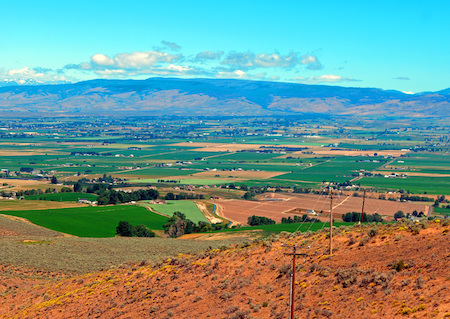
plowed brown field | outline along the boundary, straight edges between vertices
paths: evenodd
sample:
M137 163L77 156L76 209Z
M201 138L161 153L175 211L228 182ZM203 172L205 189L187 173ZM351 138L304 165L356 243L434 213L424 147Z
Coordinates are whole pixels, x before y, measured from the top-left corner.
M287 217L286 213L295 209L300 209L304 211L310 209L318 212L322 211L327 215L330 210L330 200L327 195L301 194L291 194L287 195L275 194L266 194L268 197L255 201L238 200L234 199L230 200L215 200L214 203L222 208L221 213L223 217L238 223L245 224L250 216L254 215L268 217L280 223L283 217ZM382 200L371 198L366 198L364 213L371 214L377 213L384 216L391 217L400 210L406 214L411 213L415 210L427 213L429 207L424 204L420 204ZM350 212L361 212L362 206L362 198L350 196L334 196L333 201L333 214L334 218L341 218L342 214ZM319 215L317 218L322 219L327 217Z

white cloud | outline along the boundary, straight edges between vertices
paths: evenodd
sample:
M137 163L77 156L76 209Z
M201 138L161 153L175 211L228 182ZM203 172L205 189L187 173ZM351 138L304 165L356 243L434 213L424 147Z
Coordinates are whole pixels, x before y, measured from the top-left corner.
M265 53L259 54L255 56L254 61L255 66L269 68L277 67L282 68L288 68L294 66L298 63L297 54L292 52L288 55L283 56L276 53L269 54Z
M107 55L99 53L92 55L89 62L85 62L78 64L73 64L67 65L63 68L69 70L91 71L100 76L105 77L110 77L119 76L124 78L139 75L162 75L166 74L183 75L183 74L193 72L192 68L188 66L182 66L173 64L173 62L183 59L181 54L174 54L158 51L136 51L134 52L118 54L111 58Z
M307 65L307 69L312 70L319 70L323 68L323 66L320 62L316 56L308 55L302 55L300 59L301 59L301 64L303 65Z
M220 62L221 64L240 69L242 69L269 68L291 68L299 64L299 60L296 53L292 52L287 55L282 55L276 52L272 53L263 53L257 54L250 52L231 52Z
M64 82L68 82L71 80L64 75L58 72L51 69L41 68L30 68L29 66L19 69L11 69L7 70L3 69L0 69L0 83L6 83L29 84L60 83Z
M282 69L282 72L298 72L297 67L305 66L309 70L320 70L323 66L315 55L300 55L294 51L284 55L278 52L264 52L260 53L248 52L230 52L226 54L222 51L212 51L206 50L198 53L189 58L185 58L181 53L175 54L169 53L162 48L151 51L139 51L122 53L111 56L101 53L97 53L91 56L89 62L65 65L64 70L74 70L83 71L84 75L91 73L104 77L110 77L119 76L124 78L142 75L165 75L219 77L278 80L280 78L272 72L264 72L271 69ZM177 44L162 40L162 44L171 49L180 48ZM332 79L318 78L312 78L306 81L335 81Z
M104 69L102 70L96 70L95 73L104 77L115 76L127 76L128 74L125 70L119 69Z
M235 70L233 71L219 71L215 74L213 75L217 78L223 78L244 79L248 79L263 80L267 79L267 73L263 72L254 74L246 72L242 70Z
M180 59L182 57L179 55L173 55L168 53L155 51L147 51L141 52L135 51L137 52L117 54L114 58L114 62L113 66L120 68L137 68L153 66L156 64L163 62L171 63L172 61Z
M170 64L171 65L167 66L167 70L174 71L181 73L185 73L193 70L193 69L187 66L183 66Z
M332 83L350 81L359 81L359 80L347 77L343 77L338 75L329 74L327 75L323 75L315 77L294 77L292 80L294 81L310 83L321 83L325 82L328 83Z
M236 70L234 71L219 71L216 76L216 77L221 78L246 78L248 77L247 73L241 70Z
M99 65L107 66L114 65L114 61L106 55L102 54L94 54L91 58L92 63Z

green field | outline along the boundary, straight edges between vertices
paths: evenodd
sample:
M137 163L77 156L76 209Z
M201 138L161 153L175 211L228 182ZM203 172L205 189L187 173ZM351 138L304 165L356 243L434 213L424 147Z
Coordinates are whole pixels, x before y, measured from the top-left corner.
M215 185L224 183L224 181L219 179L192 179L188 178L184 179L185 178L180 178L176 180L181 182L177 183L172 183L170 184L177 185L211 185L215 184ZM128 181L131 183L146 183L144 184L158 183L159 179L154 178L151 178L147 179L138 179Z
M189 219L195 223L197 223L200 221L205 222L209 222L206 218L201 212L195 203L191 201L187 200L168 200L166 204L150 204L143 202L142 206L143 205L151 207L154 210L160 213L168 216L172 216L174 212L178 211L186 215L186 218Z
M450 216L450 208L436 207L434 207L433 210L436 214L444 215L449 216Z
M70 192L72 193L57 193L43 194L31 195L25 196L25 199L30 200L37 200L58 201L78 201L78 199L86 199L91 201L95 201L97 199L98 195L93 194L81 193L76 193Z
M155 230L162 230L164 224L168 218L151 212L145 208L134 205L119 205L117 206L106 206L94 207L72 208L45 210L13 211L2 211L3 214L24 218L35 224L57 231L81 237L114 237L119 221L127 221L133 225L143 224L149 228Z
M143 168L138 170L134 170L122 172L121 172L117 174L124 175L123 178L126 178L126 175L151 176L159 177L182 176L193 174L197 173L201 171L201 169L186 169L168 168L154 167L151 167L147 168Z
M245 227L232 229L232 228L221 230L219 232L247 231L250 230L263 230L264 235L268 235L272 233L279 233L283 231L288 232L293 232L298 231L302 232L311 231L315 231L319 230L323 228L329 228L330 223L316 222L312 223L306 222L308 223L296 223L280 224L264 225ZM350 226L356 223L337 222L333 222L333 227L346 226Z
M448 177L425 177L411 176L407 178L395 178L373 177L365 177L358 181L362 186L376 187L382 190L396 190L403 189L412 193L444 194L450 194L450 181Z

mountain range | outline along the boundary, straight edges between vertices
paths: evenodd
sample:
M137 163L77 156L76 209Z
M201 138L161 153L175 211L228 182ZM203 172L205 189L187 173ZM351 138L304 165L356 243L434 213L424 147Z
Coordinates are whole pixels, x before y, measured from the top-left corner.
M37 115L41 116L82 115L148 116L153 115L207 116L248 116L321 114L333 116L359 116L373 118L450 118L450 89L434 92L427 92L416 94L407 94L399 91L370 88L353 88L334 86L227 79L190 79L168 78L150 78L146 80L93 80L81 82L50 85L22 85L0 87L0 116Z

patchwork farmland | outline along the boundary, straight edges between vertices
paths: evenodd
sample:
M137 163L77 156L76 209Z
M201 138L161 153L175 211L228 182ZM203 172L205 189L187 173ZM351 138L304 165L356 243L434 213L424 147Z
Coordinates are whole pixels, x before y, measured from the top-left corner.
M214 203L221 207L219 211L222 216L236 223L242 224L246 224L249 217L253 215L268 217L279 223L284 216L286 218L295 214L301 215L306 214L307 210L312 210L319 215L309 215L322 220L329 220L330 202L328 195L298 194L281 195L279 194L271 194L254 201L236 200L215 200ZM365 205L364 212L368 214L378 213L388 220L392 220L394 214L398 211L411 214L415 211L428 213L430 205L382 200L369 197L365 199ZM345 195L338 196L333 195L333 218L340 219L342 215L351 212L361 212L362 204L362 198Z

